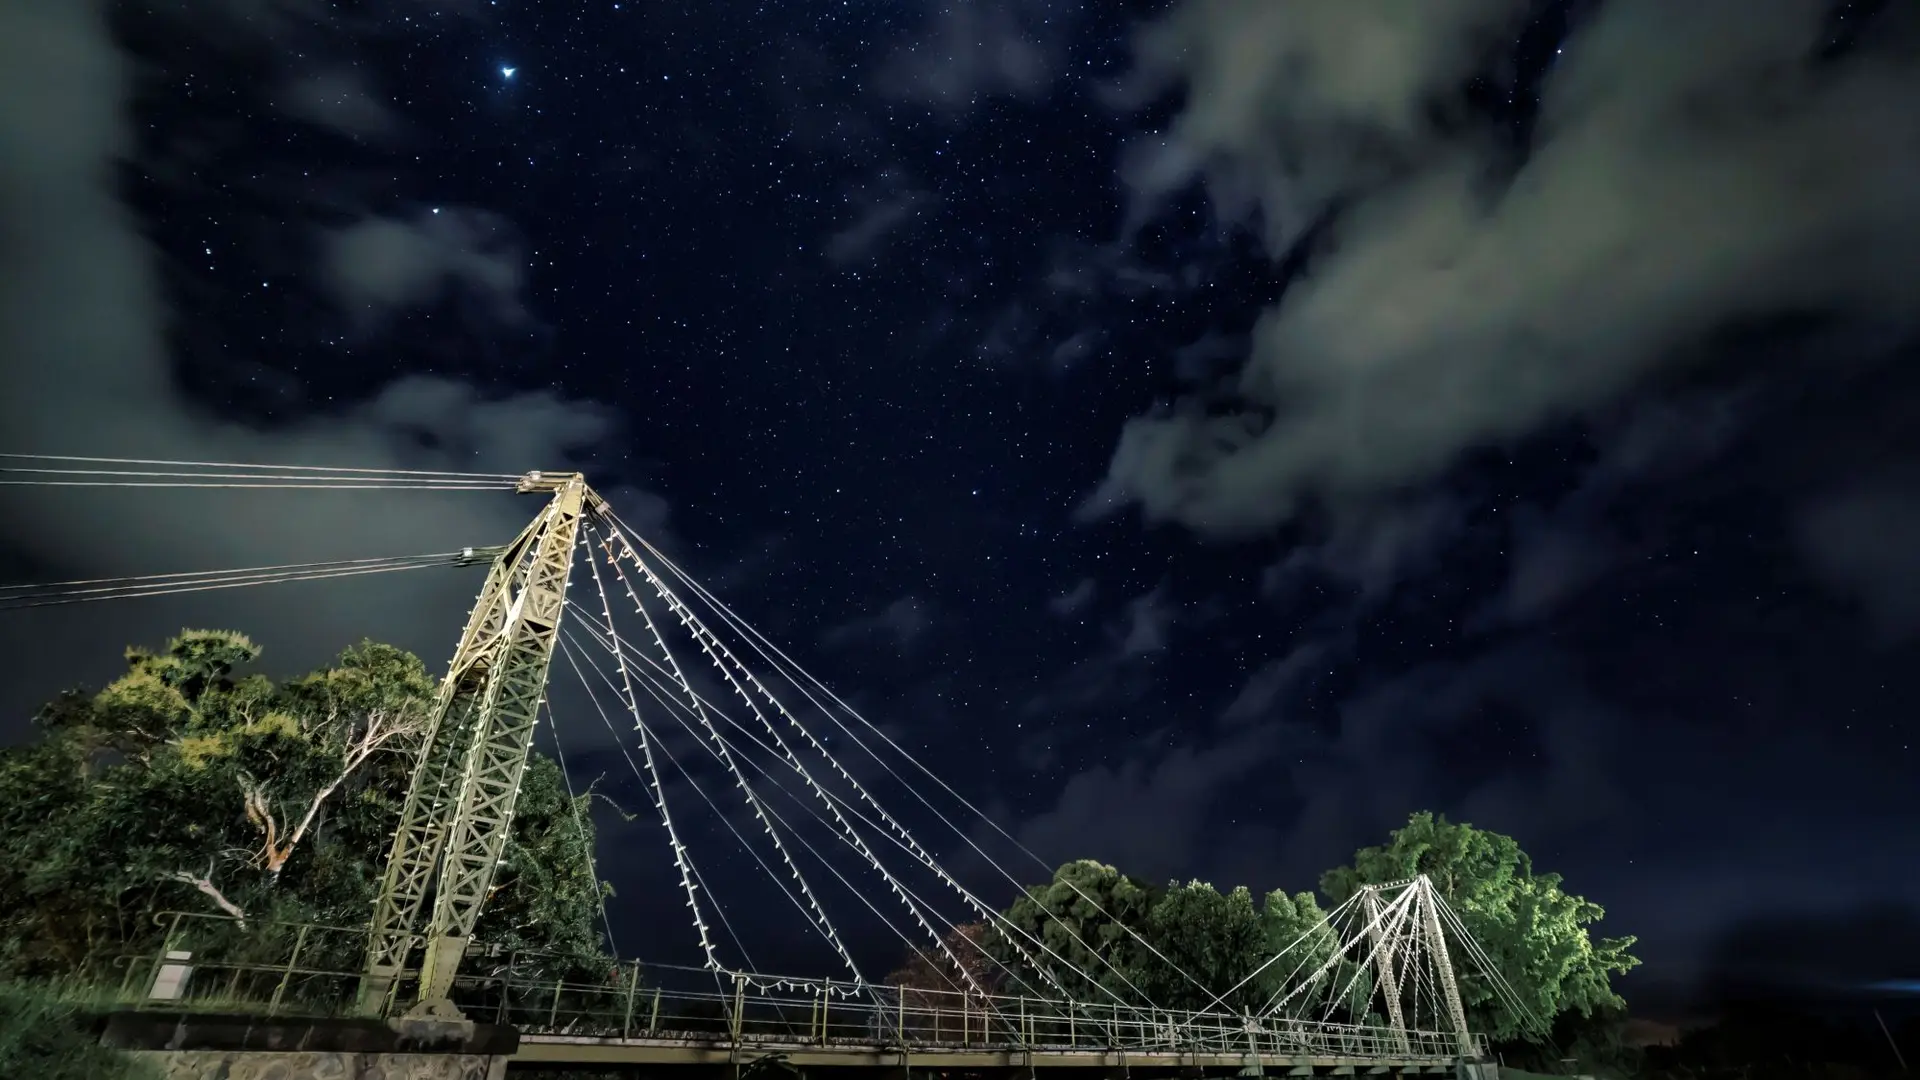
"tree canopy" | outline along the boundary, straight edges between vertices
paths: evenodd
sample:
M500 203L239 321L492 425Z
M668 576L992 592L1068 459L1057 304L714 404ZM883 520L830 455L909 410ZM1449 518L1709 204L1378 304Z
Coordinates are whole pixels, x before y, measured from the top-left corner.
M68 692L40 712L34 741L0 750L0 976L72 974L112 954L150 948L158 932L153 916L169 909L224 914L252 921L359 927L367 919L436 686L417 657L372 641L349 648L330 666L278 684L246 669L260 648L239 632L188 630L157 651L128 649L126 674L94 694ZM557 765L537 752L529 762L506 855L474 937L509 948L599 954L598 911L605 889L588 870L594 832L583 793L571 795Z
M1582 1015L1625 1007L1609 980L1639 963L1629 953L1634 937L1593 939L1588 928L1605 916L1602 906L1564 891L1560 875L1534 872L1531 860L1511 837L1418 812L1383 845L1358 850L1352 864L1325 872L1320 890L1336 905L1362 887L1426 874L1526 1007L1523 1012L1507 1004L1471 964L1456 963L1457 980L1471 1027L1497 1041L1545 1038L1557 1016L1570 1011Z
M989 957L1005 983L1048 994L1047 978L1080 1001L1122 1001L1171 1008L1257 1011L1291 988L1291 980L1328 962L1341 944L1314 892L1272 891L1257 905L1247 888L1224 891L1202 881L1155 886L1091 859L1060 866L1049 883L1027 888L991 930L975 926L949 940L956 954ZM1634 966L1631 937L1594 939L1589 930L1604 914L1600 906L1563 890L1560 876L1536 872L1516 840L1421 812L1379 846L1360 849L1350 864L1326 871L1319 893L1335 908L1365 886L1427 875L1519 999L1517 1009L1495 990L1473 958L1460 954L1454 964L1470 1028L1498 1042L1550 1039L1573 1018L1617 1016L1625 1005L1611 987L1611 977ZM1347 1020L1373 1023L1372 972L1348 958L1328 982L1354 991L1338 1005ZM959 989L951 974L923 964L912 985ZM977 942L970 955L960 946ZM1283 962L1266 962L1285 951Z

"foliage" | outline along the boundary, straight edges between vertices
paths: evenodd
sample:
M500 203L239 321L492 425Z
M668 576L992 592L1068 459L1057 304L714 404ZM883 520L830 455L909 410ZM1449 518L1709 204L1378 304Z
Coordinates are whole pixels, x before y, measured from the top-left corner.
M331 666L279 684L242 670L261 650L243 635L222 631L185 631L159 652L129 649L127 673L92 696L69 692L41 711L36 742L0 750L0 975L47 977L79 973L115 954L150 950L161 933L153 916L167 910L244 915L250 923L308 923L347 927L365 925L409 779L412 755L432 706L435 684L416 656L372 641L347 649ZM600 887L586 867L593 836L584 794L570 799L557 766L537 753L530 762L503 866L475 937L515 947L597 954ZM358 966L350 944L326 961Z
M1372 970L1356 957L1335 957L1341 943L1314 893L1274 891L1258 906L1244 887L1224 893L1200 880L1156 889L1103 864L1085 860L1062 865L1048 885L1029 888L1004 915L1011 930L998 930L986 939L996 958L1016 970L1025 962L1010 943L1042 939L1047 950L1027 949L1043 970L1079 1000L1123 1000L1177 1009L1210 1008L1258 1012L1279 1005L1304 976L1333 964L1320 985L1352 989L1332 1018L1356 1023L1379 1023ZM1469 1026L1500 1044L1517 1039L1554 1042L1553 1063L1568 1051L1606 1068L1628 1059L1620 1040L1622 1002L1610 987L1610 976L1633 967L1632 938L1591 939L1588 928L1604 915L1599 906L1562 890L1559 875L1534 873L1530 860L1509 837L1417 813L1383 845L1357 851L1353 863L1323 874L1320 891L1337 907L1362 887L1427 874L1525 1007L1507 1007L1472 957L1451 942Z
M915 948L900 968L886 976L884 983L910 991L953 993L967 991L970 982L990 994L998 993L1005 981L1005 972L990 951L991 934L986 923L976 922L953 927L943 938L944 952L930 948Z
M46 988L0 981L0 1076L54 1080L158 1080L158 1071L124 1053L101 1046L87 1029L86 1016Z
M1330 870L1321 878L1321 890L1335 905L1346 900L1362 887L1426 874L1516 993L1525 1011L1507 1005L1473 963L1457 962L1454 967L1471 1027L1498 1041L1548 1038L1554 1018L1570 1010L1586 1017L1598 1009L1621 1008L1625 1003L1611 990L1610 977L1638 964L1628 952L1634 937L1592 939L1587 928L1605 915L1601 906L1563 891L1558 874L1535 874L1530 859L1512 838L1418 812L1383 845L1358 850L1351 865Z
M1150 954L1141 945L1159 890L1097 861L1081 860L1060 866L1048 884L1030 887L1004 914L1005 929L996 927L989 946L1002 964L1027 976L1026 980L1045 996L1057 996L1053 986L1064 988L1070 998L1091 1001L1145 1001L1140 983Z
M1144 958L1141 975L1137 980L1149 1000L1164 1008L1196 1010L1225 1007L1236 1009L1257 1007L1264 999L1254 975L1266 958L1267 929L1249 891L1243 886L1223 895L1210 884L1198 880L1166 888L1146 920L1146 938L1154 947Z

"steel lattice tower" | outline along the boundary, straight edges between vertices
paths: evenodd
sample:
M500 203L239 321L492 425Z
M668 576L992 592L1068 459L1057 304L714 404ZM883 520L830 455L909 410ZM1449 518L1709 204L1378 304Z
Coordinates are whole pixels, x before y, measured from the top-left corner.
M437 696L375 902L358 1010L370 1016L398 1007L394 994L417 940L424 938L425 952L411 1015L460 1019L450 997L456 972L504 851L545 688L583 515L599 501L578 474L529 474L518 486L522 493L552 493L551 501L525 530L494 559ZM430 896L433 906L423 929L419 919Z

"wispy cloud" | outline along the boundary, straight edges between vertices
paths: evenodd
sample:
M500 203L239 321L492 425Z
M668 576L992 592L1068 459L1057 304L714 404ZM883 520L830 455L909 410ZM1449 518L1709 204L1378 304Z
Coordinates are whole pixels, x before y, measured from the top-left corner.
M525 259L505 218L477 209L450 206L422 210L411 218L370 216L322 234L323 276L337 301L357 320L376 325L393 313L433 302L451 287L466 289L481 297L493 316L506 323L520 323L529 316L521 298L525 277Z
M953 116L993 97L1037 97L1049 89L1055 77L1057 57L1041 33L1039 21L1024 11L1022 5L993 2L942 4L935 8L921 34L893 51L875 72L874 87L884 98L923 106Z
M894 600L878 611L848 621L829 628L823 637L823 644L830 648L846 648L878 640L888 641L897 648L907 648L919 641L933 626L933 613L929 605L918 597L909 595Z
M1047 603L1048 611L1057 617L1066 618L1080 613L1092 603L1098 592L1096 582L1092 577L1082 579L1066 592L1050 598Z
M1641 0L1606 3L1570 41L1544 84L1533 144L1516 169L1491 133L1435 120L1428 103L1458 92L1525 10L1517 0L1443 0L1415 5L1185 2L1141 40L1142 70L1185 92L1171 126L1138 147L1123 176L1137 197L1152 204L1200 180L1224 217L1260 227L1276 260L1318 226L1329 230L1307 273L1260 321L1235 388L1241 409L1227 414L1192 400L1128 424L1092 507L1103 512L1127 506L1219 536L1268 530L1317 498L1369 498L1427 480L1471 447L1508 440L1607 403L1652 375L1715 356L1709 335L1742 318L1785 309L1914 325L1920 295L1920 113L1902 104L1920 98L1920 69L1907 62L1920 36L1920 10L1891 4L1854 53L1820 61L1827 5L1811 0L1754 5L1721 0L1681 5Z
M828 237L824 246L826 256L835 266L848 267L871 261L885 245L938 203L938 198L933 192L906 187L903 179L890 172L883 174L872 186L848 198L856 207L856 212L848 223Z
M399 117L390 104L376 94L363 73L350 68L337 68L314 72L289 80L282 94L286 111L296 117L351 137L369 139L389 137L399 132L402 126Z
M292 416L267 429L228 418L175 383L162 261L114 184L115 166L135 153L130 108L132 61L115 48L103 1L36 0L0 6L0 234L0 384L0 425L11 447L39 452L227 462L321 464L514 472L581 461L616 434L608 411L543 390L501 396L443 377L411 376L374 388L361 403ZM0 545L11 558L62 578L254 566L325 559L416 554L503 542L522 528L530 507L508 495L351 492L199 491L152 499L126 490L9 488L0 517ZM43 659L30 678L9 680L0 714L20 718L63 687L112 675L125 644L160 641L183 625L227 625L258 633L274 670L298 670L369 634L437 657L473 596L471 575L453 571L389 576L377 585L345 581L132 602L111 621L59 607L0 624L8 648ZM407 277L381 279L375 267L369 298L411 294ZM490 287L519 304L514 279L495 276Z

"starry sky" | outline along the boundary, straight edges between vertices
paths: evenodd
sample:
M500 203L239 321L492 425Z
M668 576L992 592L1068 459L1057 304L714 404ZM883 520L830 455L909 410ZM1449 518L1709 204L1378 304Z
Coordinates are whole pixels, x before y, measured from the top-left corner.
M1297 889L1422 808L1506 832L1643 942L1627 994L1662 1001L1728 967L1846 979L1865 924L1912 942L1920 849L1912 717L1920 684L1920 110L1920 10L1892 3L1433 0L1351 5L1319 0L714 2L17 0L0 20L0 450L483 469L581 468L650 536L1048 860L1095 856L1142 876ZM28 491L0 495L0 557L13 581L427 551L507 539L533 504L374 495L360 501ZM204 622L250 630L274 671L296 671L369 634L442 660L475 583L447 579L4 617L0 639L33 662L5 685L0 735L22 738L33 706L64 686L110 678L122 645ZM677 949L655 914L676 908L656 835L608 816L603 852L626 950ZM583 735L572 763L637 805L613 748Z

